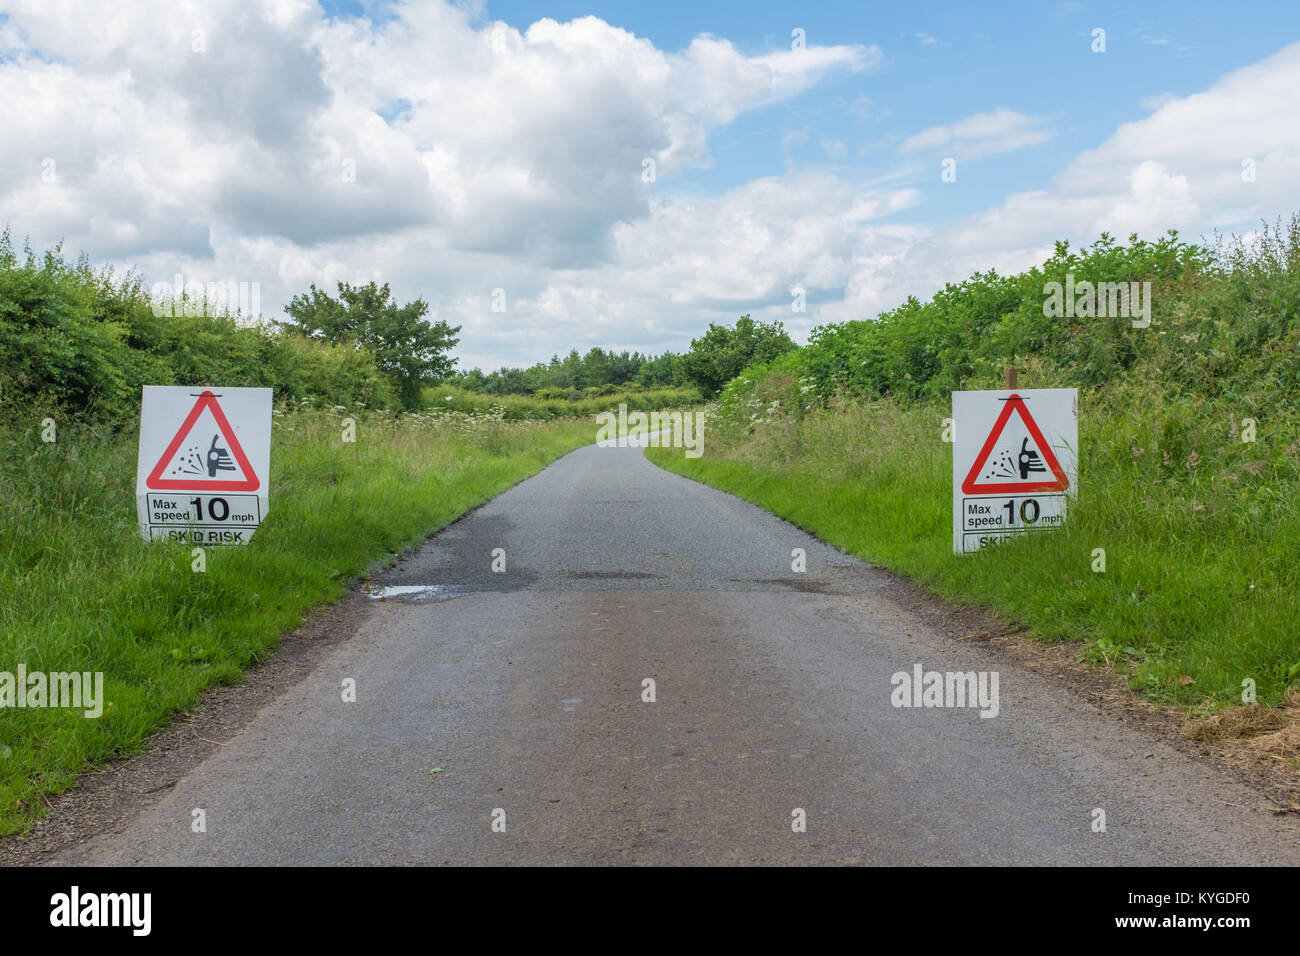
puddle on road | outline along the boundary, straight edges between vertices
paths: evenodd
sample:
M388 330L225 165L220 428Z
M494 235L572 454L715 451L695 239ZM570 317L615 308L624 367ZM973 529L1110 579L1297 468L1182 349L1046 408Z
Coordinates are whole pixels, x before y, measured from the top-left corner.
M426 603L446 600L469 593L469 588L451 585L399 585L383 586L373 585L365 588L366 596L373 600L399 600L405 603Z

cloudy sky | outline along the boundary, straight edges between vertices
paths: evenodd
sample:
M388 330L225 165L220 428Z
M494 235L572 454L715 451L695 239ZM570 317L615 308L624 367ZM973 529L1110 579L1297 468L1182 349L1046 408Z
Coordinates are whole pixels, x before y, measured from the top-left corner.
M425 298L433 316L462 326L461 367L527 365L573 347L680 351L712 321L731 322L742 313L783 321L800 341L817 324L865 317L988 267L1015 271L1047 256L1055 239L1089 242L1099 233L1240 231L1300 208L1300 4L1285 2L892 4L521 0L476 3L247 0L81 2L0 0L0 222L38 247L57 242L146 279L260 282L262 312L272 316L309 283L388 281L400 299Z

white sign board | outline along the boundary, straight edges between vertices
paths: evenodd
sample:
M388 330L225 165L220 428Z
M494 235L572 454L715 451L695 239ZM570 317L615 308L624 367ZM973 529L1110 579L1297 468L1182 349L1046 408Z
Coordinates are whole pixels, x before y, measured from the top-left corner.
M268 388L226 388L143 386L136 494L141 533L146 540L181 540L200 546L247 543L268 511L268 497L272 390Z
M998 544L1017 534L1060 526L1065 518L1068 499L1077 494L1078 405L1076 389L1039 389L1035 390L961 391L952 393L954 551L960 555Z

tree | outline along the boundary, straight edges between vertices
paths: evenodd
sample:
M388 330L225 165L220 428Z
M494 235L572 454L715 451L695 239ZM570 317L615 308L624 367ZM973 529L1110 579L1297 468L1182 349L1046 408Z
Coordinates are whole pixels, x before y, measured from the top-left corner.
M620 353L609 352L611 368L611 382L616 385L623 385L633 380L645 360L638 352L629 354L626 350Z
M699 387L708 396L714 395L748 366L766 363L797 346L784 330L781 322L765 323L754 323L748 314L740 318L733 329L711 323L705 335L692 341L690 350L680 358L680 369L685 378Z
M666 351L662 355L646 359L639 367L634 380L638 385L646 387L653 386L667 386L678 384L677 371L677 364L681 357L670 351Z
M489 394L501 395L508 394L527 394L524 369L503 367L487 376L481 390Z
M594 347L588 351L582 362L583 382L584 387L602 386L611 382L613 378L613 367L610 354L598 347Z
M586 384L583 374L582 358L576 349L571 349L567 356L559 362L556 368L555 384L560 387L567 388L583 388Z
M459 326L451 328L443 319L431 324L423 319L429 307L421 298L399 307L392 297L388 283L381 286L372 281L360 288L339 282L337 299L312 284L309 293L295 296L285 310L294 324L289 326L309 338L337 345L347 344L370 351L375 357L376 366L392 381L402 403L407 408L419 407L422 385L443 379L451 373L456 361L446 354L458 343Z
M487 381L486 377L480 369L475 368L467 372L461 373L461 378L455 383L462 388L473 391L482 391L485 387Z

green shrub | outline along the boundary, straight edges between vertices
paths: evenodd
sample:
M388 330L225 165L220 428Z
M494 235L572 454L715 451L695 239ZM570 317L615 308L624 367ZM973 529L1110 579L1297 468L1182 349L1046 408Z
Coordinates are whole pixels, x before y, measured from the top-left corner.
M784 387L784 398L826 403L836 394L916 400L942 399L955 389L995 387L1007 366L1034 370L1034 385L1098 386L1130 374L1180 393L1209 397L1231 395L1244 402L1294 408L1300 385L1300 216L1287 225L1265 226L1255 243L1228 242L1213 248L1185 243L1173 232L1153 243L1132 236L1125 247L1104 233L1094 245L1074 251L1062 241L1043 265L1010 277L990 271L947 286L926 302L913 298L876 318L815 328L807 346L765 364L756 363L730 386L735 395L723 405L749 402L757 381L774 378L762 386L765 395ZM1070 274L1076 282L1150 283L1150 326L1136 329L1128 316L1046 316L1047 283L1064 283Z
M39 257L29 248L19 257L7 231L0 237L0 401L7 407L43 407L47 413L103 422L124 422L137 416L142 385L219 383L225 386L272 386L279 398L318 403L389 408L396 402L395 389L369 349L312 341L279 328L225 315L159 314L134 275L116 281L110 270L94 271L84 258L69 264L58 246Z

